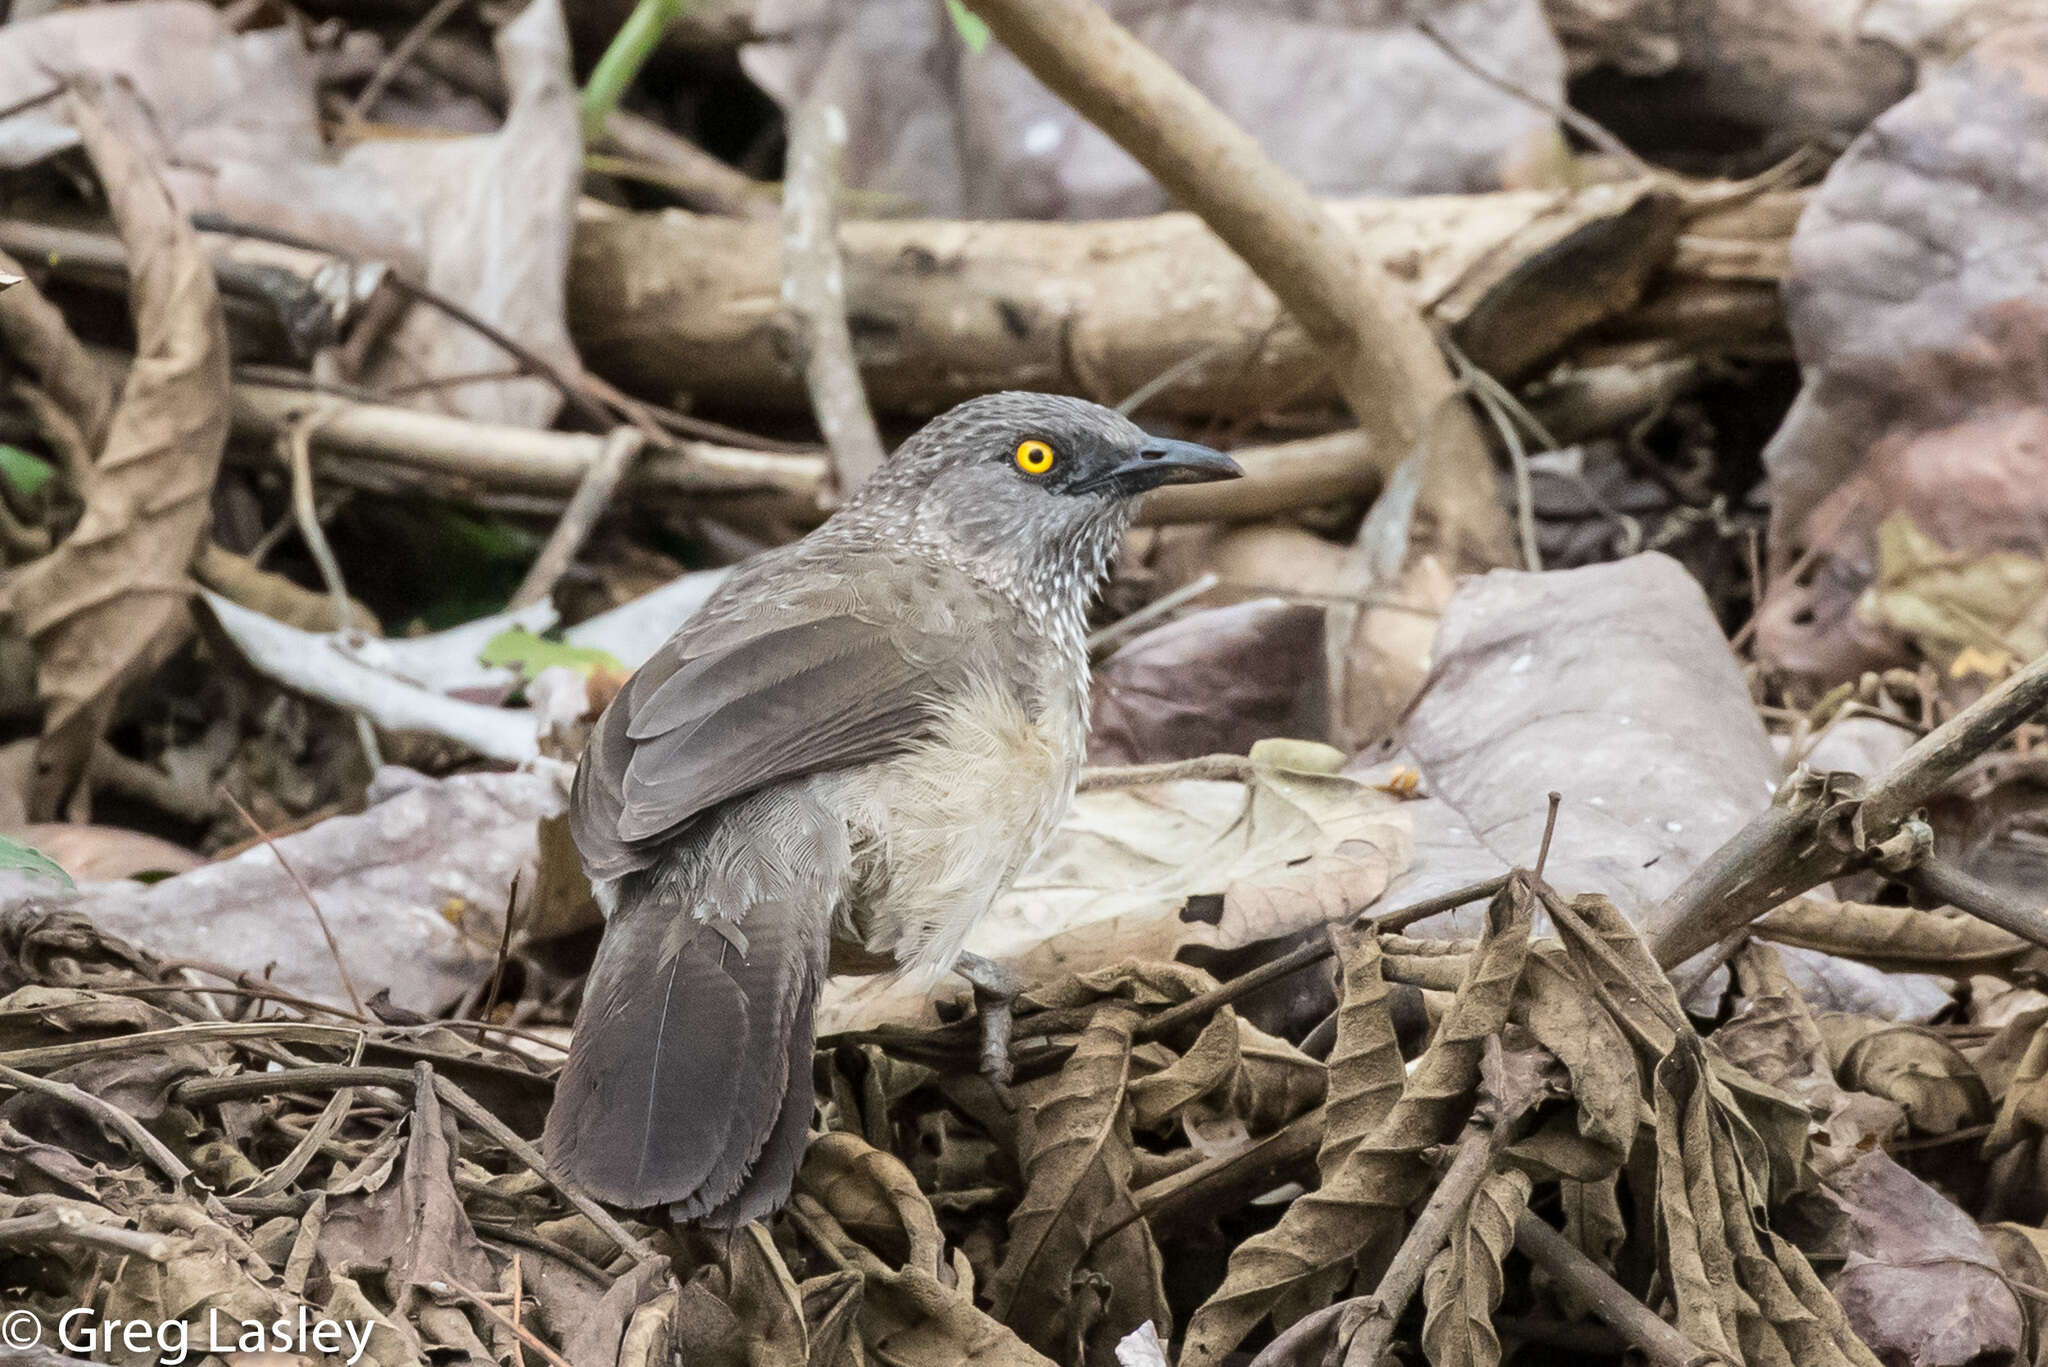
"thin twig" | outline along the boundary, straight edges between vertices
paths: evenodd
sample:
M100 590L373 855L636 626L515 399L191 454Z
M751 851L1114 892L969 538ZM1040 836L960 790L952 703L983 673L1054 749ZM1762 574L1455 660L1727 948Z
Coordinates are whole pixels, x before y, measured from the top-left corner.
M1899 875L1900 879L1929 898L1946 904L2043 948L2048 948L2048 915L2033 907L2014 901L1998 888L1931 854L1922 858L1919 864Z
M105 1100L70 1084L42 1078L0 1064L0 1082L22 1091L40 1094L65 1103L85 1113L122 1138L129 1149L144 1158L179 1189L194 1181L194 1171L140 1123L134 1116Z
M433 1083L442 1100L466 1122L482 1132L543 1180L559 1195L624 1252L640 1263L661 1262L660 1255L627 1229L607 1210L567 1183L549 1166L541 1153L444 1075L437 1074Z
M1468 382L1477 368L1454 349L1447 336L1444 341L1461 379L1466 379L1471 393L1496 430L1508 455L1515 492L1516 524L1525 570L1539 573L1543 567L1537 536L1533 474L1528 451L1515 425L1489 389Z
M482 1311L489 1318L512 1333L519 1342L531 1347L540 1354L554 1367L574 1367L563 1356L513 1319L509 1318L477 1293L455 1282L437 1280L427 1284L430 1291L450 1293L466 1301Z
M331 1138L346 1118L354 1103L354 1088L344 1086L334 1091L313 1124L282 1162L246 1187L230 1194L234 1197L244 1199L264 1197L280 1194L298 1178Z
M313 913L355 1014L360 1018L368 1018L368 1013L347 969L337 940L328 921L309 887L287 860L280 846L224 784L219 790L254 833L268 846L280 865L298 888Z
M155 1263L167 1263L172 1256L170 1244L162 1235L114 1226L87 1219L73 1206L58 1206L26 1215L0 1220L0 1248L45 1247L53 1244L95 1249L122 1256L138 1256Z
M319 521L311 463L310 444L313 431L331 418L331 410L316 408L297 417L287 425L282 437L291 473L291 501L296 524L331 596L338 629L345 630L359 626L337 561ZM359 743L372 773L383 766L383 757L373 724L361 712L350 712Z
M1133 415L1154 397L1239 345L1236 338L1217 341L1181 359L1134 390L1113 407L1116 411L1128 417ZM1277 318L1266 330L1269 335L1278 324Z
M1547 794L1548 808L1538 855L1532 871L1539 880L1543 876L1561 805L1561 793L1553 790Z
M1334 952L1329 936L1319 936L1273 960L1253 968L1175 1006L1150 1017L1139 1025L1135 1037L1141 1042L1154 1039L1202 1018L1258 989L1331 956ZM1433 915L1496 895L1507 882L1507 875L1501 875L1371 918L1375 930L1393 932Z
M1245 782L1253 777L1256 768L1248 757L1230 755L1207 755L1186 760L1124 766L1104 766L1083 771L1077 791L1088 792L1143 786L1158 783L1189 781Z
M838 246L836 208L840 155L848 136L845 116L835 105L806 100L791 118L783 210L783 304L791 319L795 346L816 421L832 453L841 496L851 494L882 464L886 453L866 399L847 317L843 266Z
M1545 98L1519 84L1481 68L1425 15L1410 13L1410 22L1421 35L1428 39L1457 65L1486 84L1551 117L1578 134L1595 147L1622 162L1633 175L1658 178L1662 173L1627 146L1621 139L1581 111Z
M523 1347L518 1337L521 1333L524 1291L521 1256L515 1249L512 1257L509 1274L512 1300L510 1324L515 1336L515 1342L513 1347L514 1367L527 1367Z
M1898 836L1908 817L1927 804L1954 775L2048 705L2048 654L2042 655L1910 747L1860 800L1819 785L1789 789L1714 852L1644 920L1643 931L1659 963L1668 969L1715 944L1778 905L1862 863L1873 850Z
M412 1069L369 1066L318 1065L274 1072L236 1074L228 1077L188 1077L174 1086L172 1095L181 1104L192 1106L280 1093L312 1094L340 1087L383 1088L410 1098L417 1085ZM545 1181L559 1196L637 1263L660 1261L659 1255L596 1202L559 1178L540 1152L443 1074L435 1071L431 1081L438 1099L466 1123Z
M1627 1338L1654 1367L1698 1367L1723 1360L1718 1355L1702 1349L1636 1299L1578 1248L1532 1212L1525 1211L1516 1219L1516 1247L1556 1285L1590 1307L1594 1315Z
M1352 1338L1343 1360L1344 1367L1377 1367L1389 1347L1396 1324L1422 1283L1426 1270L1466 1211L1507 1137L1507 1125L1469 1124L1457 1144L1453 1160L1370 1296L1359 1298L1364 1318Z
M386 277L392 287L415 301L426 305L465 325L503 350L531 374L552 384L568 404L599 430L609 430L615 425L615 415L594 399L586 387L559 366L518 341L461 303L393 270ZM631 418L630 413L616 416Z
M361 123L397 76L408 66L421 47L463 7L469 0L439 0L408 30L379 65L344 115L344 122L350 126Z
M520 608L547 598L588 539L647 440L639 429L622 425L607 435L600 455L586 469L558 522L509 602L508 608Z
M477 1015L483 1020L488 1020L498 1000L512 942L521 871L515 871L508 894L502 929L493 971L485 998Z

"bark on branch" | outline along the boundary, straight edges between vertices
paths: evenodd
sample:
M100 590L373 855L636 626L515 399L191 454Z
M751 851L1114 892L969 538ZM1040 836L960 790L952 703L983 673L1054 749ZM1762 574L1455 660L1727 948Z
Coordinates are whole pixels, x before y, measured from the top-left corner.
M1145 412L1233 418L1336 401L1322 352L1260 280L1189 213L1094 223L845 221L839 233L854 350L869 400L878 410L920 416L991 389L1028 388L1074 393L1112 404L1180 366L1180 374L1147 402ZM1358 251L1477 364L1506 378L1550 365L1570 343L1594 330L1652 339L1670 355L1715 354L1779 343L1778 276L1802 194L1786 191L1711 212L1694 204L1706 191L1672 195L1640 183L1559 194L1532 192L1329 202L1327 211ZM579 225L570 275L571 318L579 351L596 371L652 396L689 392L707 406L803 410L804 378L779 327L783 267L775 226L674 212L593 216Z

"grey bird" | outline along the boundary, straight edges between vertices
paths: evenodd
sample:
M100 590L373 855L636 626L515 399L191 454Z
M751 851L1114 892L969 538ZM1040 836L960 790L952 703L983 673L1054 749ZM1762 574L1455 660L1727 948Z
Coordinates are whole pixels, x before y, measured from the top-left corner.
M814 1005L827 972L907 972L932 982L960 959L967 934L1061 820L1082 769L1087 723L1086 613L1144 493L1160 484L1235 478L1238 466L1208 447L1151 437L1117 412L1075 398L1006 392L962 403L916 432L832 517L802 540L751 559L635 674L599 720L573 783L571 830L607 921L544 1134L549 1161L604 1203L729 1228L778 1209L790 1191L813 1112Z

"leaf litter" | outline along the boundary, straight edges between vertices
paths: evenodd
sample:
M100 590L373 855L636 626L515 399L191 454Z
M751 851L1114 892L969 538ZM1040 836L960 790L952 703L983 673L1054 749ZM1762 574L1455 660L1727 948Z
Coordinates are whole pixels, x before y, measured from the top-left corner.
M205 863L127 851L75 823L77 887L25 842L0 847L0 1292L50 1324L76 1305L162 1327L327 1316L359 1333L336 1362L654 1365L1481 1363L1578 1358L1754 1364L2048 1362L2048 983L2024 856L2042 687L2038 537L1963 538L1925 506L1929 472L2033 454L2033 418L1905 409L1886 445L1844 436L1891 400L1809 301L1860 284L1835 253L1860 222L1920 212L1886 190L1896 149L1943 139L1957 82L2033 61L2039 38L2003 38L1905 103L1818 191L1802 275L1823 389L1781 438L1770 478L1836 561L1870 550L1849 593L1867 638L1764 615L1765 655L1925 665L1840 680L1817 700L1744 669L1694 563L1652 553L1548 572L1453 577L1432 545L1377 565L1421 465L1388 479L1380 518L1308 506L1241 535L1271 549L1253 583L1218 575L1196 535L1139 572L1244 591L1120 638L1094 674L1095 768L1049 847L1025 870L971 945L1021 970L1009 1085L980 1076L972 1008L889 978L836 984L821 1011L813 1137L786 1210L724 1238L606 1210L558 1184L535 1149L596 909L560 887L563 765L604 696L720 576L647 551L669 586L621 607L617 582L574 584L614 608L560 632L552 600L388 642L337 581L323 595L217 545L274 489L224 465L247 320L225 306L221 210L335 241L351 283L322 327L362 325L392 301L355 288L388 264L451 298L370 324L301 377L335 405L357 384L385 403L541 429L565 406L652 428L654 409L581 374L566 319L571 223L637 211L582 203L565 16L540 0L470 52L464 103L506 107L498 133L423 142L364 134L330 158L320 125L322 77L296 30L180 2L57 12L0 29L0 80L65 82L0 123L0 161L97 177L125 278L135 361L117 375L73 329L69 281L10 284L0 314L26 451L6 442L9 494L78 504L9 534L8 612L33 644L39 723L26 817L83 816L95 790L150 794L207 826ZM236 715L263 714L261 744L183 716L149 725L184 738L122 768L134 693L179 654L238 665ZM678 523L717 566L816 520L765 459ZM1736 848L1781 898L1689 963L1668 962L1669 918ZM474 498L467 475L413 484L322 457L321 492ZM1924 883L1954 856L1953 807L1987 794L1968 855L2000 851L2004 884ZM1939 764L1958 782L1936 802L1870 827L1888 786ZM1830 508L1816 475L1855 454L1885 507ZM1889 738L1852 777L1821 761L1860 722ZM1805 842L1780 857L1757 827L1818 810ZM2000 696L1972 701L1988 677L2032 702L1958 741ZM95 1361L155 1362L169 1345L107 1342ZM1716 501L1689 514L1732 543L1742 516ZM2035 371L1996 360L2001 386L2031 403ZM236 789L271 804L223 837ZM2026 220L2028 185L1999 183L1999 211ZM1546 452L1546 478L1569 484L1582 452ZM970 124L972 83L933 105ZM971 11L951 2L956 35L979 58ZM410 77L446 83L447 46ZM1885 316L1933 311L1931 286ZM194 646L193 581L211 588ZM1790 571L1771 592L1814 598Z

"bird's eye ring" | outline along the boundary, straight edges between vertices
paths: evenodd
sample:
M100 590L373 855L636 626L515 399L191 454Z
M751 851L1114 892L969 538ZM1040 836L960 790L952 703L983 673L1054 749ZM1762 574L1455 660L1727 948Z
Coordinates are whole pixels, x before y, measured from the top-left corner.
M1041 476L1049 472L1056 462L1057 456L1052 446L1043 440L1027 439L1019 444L1014 453L1014 461L1019 471L1032 476Z

